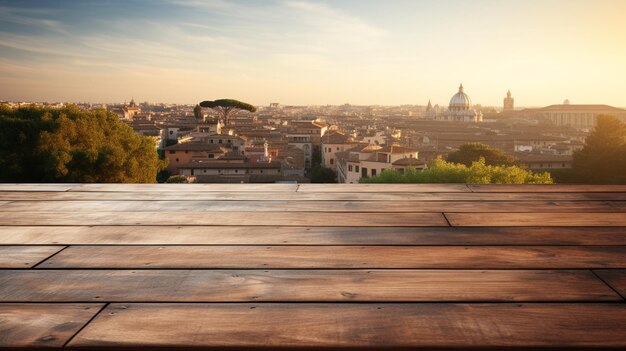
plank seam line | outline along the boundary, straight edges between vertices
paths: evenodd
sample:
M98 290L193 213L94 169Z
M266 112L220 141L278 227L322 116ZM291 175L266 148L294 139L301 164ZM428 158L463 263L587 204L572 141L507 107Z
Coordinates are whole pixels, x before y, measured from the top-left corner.
M624 296L616 289L610 284L603 279L602 279L600 275L597 274L594 270L595 269L589 269L592 274L597 278L611 289L619 296L624 300L626 300L626 297Z
M455 228L456 227L452 225L445 212L441 212L449 227Z
M41 265L41 264L55 256L69 247L71 246L69 245L67 245L53 254L47 257L40 261L36 264L31 267L30 269L34 269Z
M465 186L469 189L469 191L473 193L474 191L470 185L471 184L467 184L466 182Z
M299 192L298 191L300 188L300 184L297 184L295 191L295 192Z
M88 325L105 309L111 304L109 303L105 303L84 325L65 342L61 348L66 348L69 343Z

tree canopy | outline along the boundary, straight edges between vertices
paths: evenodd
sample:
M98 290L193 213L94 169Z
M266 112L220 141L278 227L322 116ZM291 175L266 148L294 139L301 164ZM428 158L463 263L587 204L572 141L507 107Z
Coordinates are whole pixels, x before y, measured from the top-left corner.
M166 166L166 161L160 160L154 142L151 138L138 135L127 125L119 120L118 116L104 110L82 111L76 105L63 108L42 108L34 107L14 109L6 107L0 107L0 182L104 182L155 183L157 172Z
M584 148L574 153L573 158L572 171L575 181L579 182L617 184L626 184L626 124L613 116L598 116L596 126L586 138Z
M552 180L549 173L535 173L522 168L518 166L499 166L487 165L483 157L472 163L469 167L463 164L447 162L441 159L437 159L431 162L428 168L422 171L419 171L411 167L407 168L405 172L401 173L397 170L386 169L380 175L361 179L359 183L457 183L480 184L551 184Z
M326 168L318 165L313 168L311 174L311 183L335 183L337 175L336 172L329 168Z
M479 160L482 157L487 165L515 165L515 158L505 154L502 150L480 143L467 143L461 145L458 150L449 154L447 158L447 162L460 163L469 166L474 162Z
M252 105L238 100L230 99L218 99L220 100L208 101L203 101L199 104L201 107L210 108L220 113L224 123L228 124L230 117L234 115L240 111L244 111L255 112L256 108Z

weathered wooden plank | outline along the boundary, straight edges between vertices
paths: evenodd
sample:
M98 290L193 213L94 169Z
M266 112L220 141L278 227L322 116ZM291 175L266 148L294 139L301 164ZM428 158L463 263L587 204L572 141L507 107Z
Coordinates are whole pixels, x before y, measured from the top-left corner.
M318 212L288 212L276 214L271 214L260 212L221 212L217 215L204 212L174 212L168 211L150 212L30 212L20 212L18 217L14 212L0 212L0 225L138 225L227 225L270 226L280 225L301 226L448 226L447 222L441 213L398 213L394 214L382 213L340 213Z
M594 272L604 280L608 284L614 289L621 294L621 296L626 300L626 270L622 269L611 269L609 270L594 270Z
M351 268L474 269L502 269L533 268L568 269L591 268L626 268L626 246L598 246L592 247L570 246L545 246L513 247L491 246L484 247L460 246L259 246L72 246L45 262L40 268L200 268L237 269L326 268L340 269Z
M26 200L37 201L69 200L82 201L88 200L97 201L127 200L134 201L191 201L214 200L241 201L293 201L297 200L302 201L626 201L626 193L599 192L595 193L504 193L410 193L375 193L357 192L331 193L270 191L246 192L231 191L215 192L166 191L162 192L156 190L149 192L7 192L0 192L0 200L7 201L22 201Z
M470 192L470 189L464 184L300 184L297 191L302 192L345 193L343 192L374 192L391 193L398 192L402 193L413 192Z
M326 349L364 348L379 349L402 348L450 349L557 348L626 348L626 304L612 303L574 304L570 303L548 304L447 304L433 303L411 304L268 304L239 303L235 304L111 304L68 345L83 348L114 347L142 347L146 348L169 347L179 349L212 348L218 349L229 348L315 348Z
M33 348L37 349L52 348L60 348L104 306L103 304L26 304L4 303L0 305L0 348Z
M419 227L311 227L269 226L257 227L252 230L246 226L0 226L0 244L7 245L104 245L108 244L129 245L606 245L626 245L626 228L622 227Z
M0 246L0 268L30 268L64 248L66 246Z
M501 201L465 202L433 201L429 202L415 201L391 201L383 203L379 201L231 201L218 200L209 201L203 201L16 201L4 206L0 210L7 212L42 211L74 212L99 211L126 212L152 212L157 211L180 212L369 212L396 213L441 212L445 211L456 212L509 212L513 213L522 212L626 212L626 201L533 201L505 202Z
M81 184L72 186L70 191L75 192L133 192L179 192L183 191L196 192L226 192L230 191L245 192L257 192L261 191L282 192L294 192L298 189L298 184L96 184L92 183L90 184Z
M626 213L496 213L492 214L480 213L444 213L452 226L591 226L626 226Z
M474 192L556 192L626 192L626 185L606 185L584 184L553 184L549 185L533 184L514 185L500 184L476 184L467 186Z
M46 270L32 269L28 270L0 270L0 301L5 302L227 302L265 301L270 302L286 301L295 302L318 301L322 302L351 301L433 301L465 301L470 302L525 301L618 301L622 298L588 270L398 270Z
M70 190L76 184L68 184L34 183L30 184L26 183L0 183L0 191L5 192L64 192Z

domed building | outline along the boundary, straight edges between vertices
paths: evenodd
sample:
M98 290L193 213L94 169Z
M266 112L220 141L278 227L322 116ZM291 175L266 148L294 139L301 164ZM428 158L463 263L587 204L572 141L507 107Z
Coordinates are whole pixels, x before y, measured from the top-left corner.
M451 97L448 110L440 114L435 115L434 119L442 121L463 122L482 122L482 113L471 108L471 99L464 91L463 85L461 84L457 93Z

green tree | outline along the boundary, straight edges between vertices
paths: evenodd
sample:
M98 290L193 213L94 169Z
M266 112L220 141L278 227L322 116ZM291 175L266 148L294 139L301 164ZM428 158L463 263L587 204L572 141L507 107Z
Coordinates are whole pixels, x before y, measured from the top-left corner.
M311 176L311 183L335 183L337 175L332 169L320 166L316 166L312 169Z
M534 173L518 166L501 166L487 165L484 159L482 157L477 161L472 163L469 167L463 164L447 162L441 159L437 159L431 162L428 168L422 171L419 171L409 166L403 174L396 170L385 169L380 175L361 179L360 183L458 183L481 184L551 184L552 180L549 173Z
M201 107L210 108L218 112L221 116L224 123L228 124L230 117L236 115L240 111L244 111L255 112L256 108L252 105L247 103L232 99L218 99L220 100L208 101L203 101L199 104Z
M576 181L590 183L626 184L626 124L613 116L598 116L596 126L586 138L584 148L574 153L572 168L572 172Z
M166 183L187 183L187 178L183 175L173 175L175 176L170 176L166 181Z
M166 166L166 161L159 159L154 142L151 138L139 136L114 114L103 110L83 111L74 105L62 109L33 107L16 109L0 108L0 181L7 182L99 182L132 183L152 183L156 181L157 172Z
M200 120L204 120L201 106L198 104L194 107L193 111L195 119Z
M473 162L478 161L481 157L484 158L487 165L515 165L515 158L505 154L502 150L480 143L467 143L460 146L458 150L449 154L447 158L447 162L460 163L470 167Z

